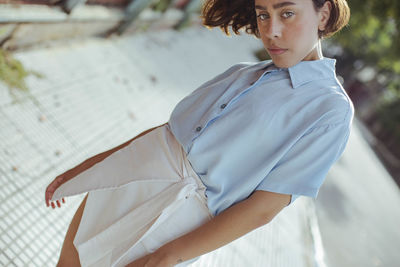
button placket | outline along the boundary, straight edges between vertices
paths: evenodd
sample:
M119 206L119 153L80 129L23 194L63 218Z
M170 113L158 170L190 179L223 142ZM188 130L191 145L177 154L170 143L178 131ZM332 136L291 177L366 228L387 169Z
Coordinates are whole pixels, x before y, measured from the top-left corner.
M272 71L268 70L264 72L256 81L252 82L250 86L247 86L247 88L241 92L228 102L230 103L228 104L236 102L241 96L245 94L249 91L253 89L258 82L265 76L271 73L271 72Z
M209 123L209 122L213 121L219 117L224 109L226 108L229 103L237 101L236 100L236 99L248 91L256 84L266 75L268 75L271 71L268 70L263 73L258 79L252 82L250 86L247 87L247 88L237 95L232 99L228 101L226 101L226 100L219 105L219 110L215 109L212 113L213 114L208 114L208 120L203 119L195 129L195 133L200 134L200 133L204 127L206 127ZM198 136L197 134L196 136L193 140Z

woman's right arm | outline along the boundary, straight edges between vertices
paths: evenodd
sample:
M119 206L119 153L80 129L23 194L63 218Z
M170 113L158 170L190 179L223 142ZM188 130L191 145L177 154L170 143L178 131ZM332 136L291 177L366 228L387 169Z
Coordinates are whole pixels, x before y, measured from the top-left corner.
M116 147L106 151L98 154L84 161L75 167L63 173L58 176L50 183L46 189L45 195L45 199L47 207L52 206L54 209L56 206L61 207L60 201L51 201L52 196L58 187L62 184L75 177L84 171L90 168L97 163L103 160L115 152L130 144L134 140L148 133L157 128L167 124L167 123L158 126L150 129L143 132L131 139L120 145ZM65 203L65 199L62 199L62 202Z

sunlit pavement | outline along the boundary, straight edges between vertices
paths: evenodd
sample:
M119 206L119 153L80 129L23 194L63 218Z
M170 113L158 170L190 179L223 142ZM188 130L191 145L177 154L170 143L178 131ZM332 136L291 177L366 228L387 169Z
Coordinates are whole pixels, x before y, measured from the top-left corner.
M61 209L51 210L44 206L44 189L55 176L94 154L115 146L131 138L143 130L167 122L170 113L177 102L201 84L235 63L242 61L254 61L253 52L261 47L260 42L251 37L226 38L218 31L192 28L182 32L166 31L160 33L154 32L119 39L103 40L94 39L17 53L16 57L21 60L26 68L42 73L45 77L41 79L31 76L27 79L31 94L17 93L19 99L15 104L4 86L0 84L0 266L55 266L68 224L83 196L67 198L67 204ZM330 259L338 253L338 245L329 243L330 240L348 244L350 240L338 241L337 236L349 236L355 230L363 229L365 241L375 234L373 226L379 224L380 217L375 215L377 211L368 208L379 204L380 211L395 209L400 204L398 196L386 198L394 189L387 178L378 182L371 178L365 186L360 172L368 167L376 170L378 178L384 172L367 146L359 135L354 134L344 156L331 172L327 183L321 190L317 207L323 207L324 213L317 211L326 247L324 256ZM324 267L314 202L301 197L292 205L279 214L270 224L259 229L221 249L202 257L193 266L218 266ZM378 236L384 241L391 241L392 252L398 239L394 233L396 216L385 220L388 230ZM335 192L351 192L356 202L348 201L349 197L332 200ZM383 263L386 253L383 248L377 259ZM365 258L365 254L360 247L358 256ZM367 223L363 219L367 216L373 217ZM346 266L369 266L355 264ZM368 190L374 190L372 196Z
M354 127L359 125L357 121L354 125L349 143L343 156L330 172L322 188L316 201L317 213L328 266L335 267L396 267L400 266L400 190L366 142L362 135L362 127Z

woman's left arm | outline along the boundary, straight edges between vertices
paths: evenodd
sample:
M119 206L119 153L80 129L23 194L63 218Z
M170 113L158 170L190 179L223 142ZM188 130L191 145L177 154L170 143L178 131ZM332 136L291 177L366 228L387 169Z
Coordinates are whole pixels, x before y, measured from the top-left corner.
M249 232L269 222L286 206L290 203L290 195L276 193L265 191L255 191L250 197L230 207L206 223L194 230L166 244L154 252L127 265L129 267L157 267L174 266L174 265L207 253L227 244Z

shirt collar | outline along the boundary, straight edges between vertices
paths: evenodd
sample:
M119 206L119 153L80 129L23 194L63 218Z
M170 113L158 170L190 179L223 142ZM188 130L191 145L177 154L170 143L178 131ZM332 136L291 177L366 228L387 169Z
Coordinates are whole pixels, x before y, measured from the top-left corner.
M289 73L293 89L295 89L300 86L309 82L316 80L328 78L332 78L336 77L335 66L337 60L330 58L325 58L325 57L319 60L309 61L302 61L295 65L291 67L287 68L277 68L270 59L264 63L263 69L270 71L274 70L283 71L288 71Z

